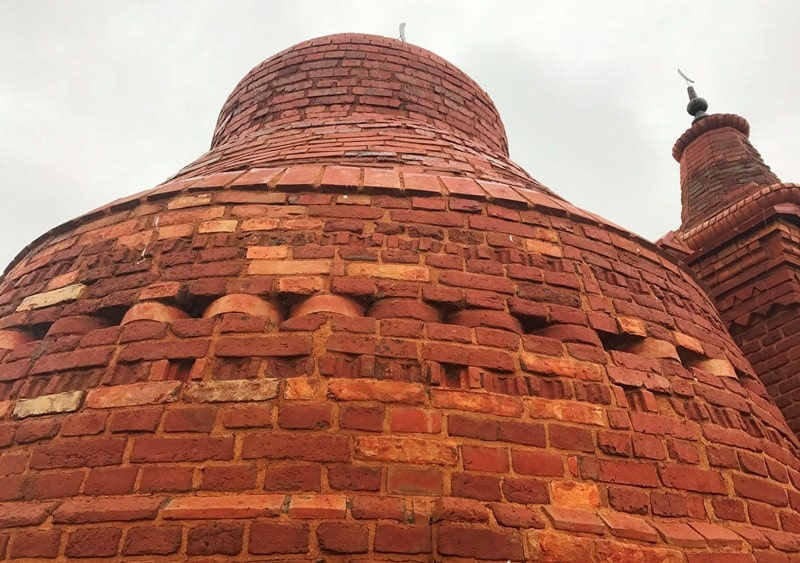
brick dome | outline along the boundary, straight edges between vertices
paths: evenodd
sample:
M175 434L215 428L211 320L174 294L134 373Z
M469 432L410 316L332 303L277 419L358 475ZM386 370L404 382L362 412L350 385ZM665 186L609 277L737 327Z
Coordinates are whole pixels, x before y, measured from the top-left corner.
M9 558L195 558L340 561L521 560L552 561L788 561L800 551L800 464L797 440L721 323L710 300L682 269L653 245L562 200L508 160L502 123L487 95L460 71L431 53L403 42L349 33L304 42L260 64L239 84L223 108L210 151L166 183L54 228L19 254L0 282L0 555Z

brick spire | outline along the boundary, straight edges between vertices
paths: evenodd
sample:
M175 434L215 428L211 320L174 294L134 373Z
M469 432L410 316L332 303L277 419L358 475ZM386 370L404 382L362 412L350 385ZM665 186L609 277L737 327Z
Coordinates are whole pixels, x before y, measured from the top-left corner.
M743 199L759 189L780 182L777 177L763 161L759 153L749 141L749 125L743 117L731 114L713 114L700 119L696 117L691 127L678 139L673 148L673 156L680 164L681 197L682 203L682 230L691 229L722 210Z

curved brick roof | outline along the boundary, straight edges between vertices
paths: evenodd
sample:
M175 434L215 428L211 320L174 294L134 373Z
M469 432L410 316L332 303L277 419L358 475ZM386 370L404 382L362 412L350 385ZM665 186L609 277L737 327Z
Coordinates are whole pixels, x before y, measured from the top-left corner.
M467 77L434 55L397 41L360 35L339 35L303 43L261 64L239 85L223 108L212 150L164 185L101 208L45 234L20 254L0 283L0 557L145 557L151 560L193 557L408 560L454 557L482 560L597 561L755 561L754 556L783 560L800 552L798 443L696 283L657 248L548 192L506 158L502 126L488 98ZM444 105L431 113L416 110L392 84L381 102L355 90L369 75L371 59L388 63L395 78L407 74L453 83L437 92ZM345 86L322 86L332 69L350 67L364 74L342 75ZM304 96L279 102L279 86L297 83ZM310 95L326 88L345 87L344 99ZM453 91L464 96L454 108L446 103Z

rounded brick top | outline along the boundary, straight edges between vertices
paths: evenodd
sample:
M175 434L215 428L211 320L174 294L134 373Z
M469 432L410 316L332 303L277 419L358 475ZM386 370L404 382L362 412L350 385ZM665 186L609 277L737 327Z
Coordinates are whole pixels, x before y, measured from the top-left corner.
M364 120L401 119L428 124L465 139L480 143L495 152L508 156L508 143L501 119L491 99L474 81L453 65L429 51L395 39L361 34L337 34L313 39L294 46L268 59L257 66L238 84L222 108L213 137L212 149L239 137L253 135L264 129L323 117L327 119L363 114Z
M704 133L716 129L727 127L731 127L742 133L745 137L749 137L749 124L744 117L734 114L713 114L695 123L680 136L673 146L672 153L675 160L680 162L684 152L689 145Z

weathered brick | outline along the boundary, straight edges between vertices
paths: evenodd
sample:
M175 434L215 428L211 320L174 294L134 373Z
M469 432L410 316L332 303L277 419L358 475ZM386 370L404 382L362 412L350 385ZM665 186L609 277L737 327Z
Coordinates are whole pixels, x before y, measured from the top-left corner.
M462 462L465 470L478 471L483 471L499 473L507 473L509 468L509 460L508 450L504 448L490 448L477 446L461 445L461 452Z
M340 408L339 421L340 428L345 429L352 429L377 432L382 431L385 412L384 405L366 406L347 405Z
M58 556L60 538L62 532L58 530L37 531L31 530L29 531L22 531L15 534L10 543L9 550L9 555L11 559L24 558L54 558Z
M231 522L213 522L192 527L188 532L187 543L187 554L191 556L220 554L231 556L238 554L242 551L244 527L241 523Z
M441 495L444 489L444 476L442 471L435 469L419 469L407 467L390 467L388 471L387 486L388 492L393 493L417 495Z
M83 499L70 499L63 502L53 514L53 521L57 523L76 524L117 521L129 521L155 519L162 500L158 498L131 496Z
M499 501L502 497L500 477L492 475L485 475L473 473L456 473L451 476L451 493L455 496L487 501ZM529 502L529 492L524 481L506 482L502 485L507 488L510 493L507 497L509 501L514 502L515 494L519 493L520 497L527 499L519 502Z
M255 380L245 379L233 379L235 380L193 382L189 382L184 393L185 400L193 402L232 402L255 401L265 401L277 397L278 389L278 379L259 379ZM267 410L269 407L261 407Z
M221 338L218 342L216 348L216 355L220 357L279 357L305 355L310 354L312 350L312 340L310 335L293 333L291 334L265 334L258 337L246 338Z
M357 436L355 446L356 456L369 460L388 461L422 464L455 465L458 460L458 453L455 446L446 442L407 437L383 436Z
M162 524L156 527L135 527L130 529L127 533L122 549L122 554L129 556L156 555L169 555L177 552L181 544L182 529L178 526L166 526Z
M65 418L61 426L61 436L73 436L92 435L101 433L105 428L106 422L108 418L108 412L98 411L86 411L74 414Z
M377 523L375 531L374 548L377 553L401 553L408 554L431 553L431 527L426 525L387 524Z
M369 530L366 526L354 524L323 523L317 529L317 536L320 547L326 551L336 553L364 553L368 550L369 534Z
M321 488L321 469L319 465L297 464L293 463L279 464L272 463L267 467L264 478L264 489L271 491L319 491Z
M268 523L259 522L251 524L249 548L249 553L259 555L290 554L294 553L301 554L307 553L309 549L309 525L305 523Z
M210 432L214 424L216 414L216 410L212 407L200 406L197 407L191 406L189 407L180 407L167 411L163 420L163 430L166 432L202 432L206 433Z
M721 494L726 492L726 484L721 474L714 471L710 471L692 467L668 466L661 469L661 479L665 486L686 490L700 492Z
M618 537L656 543L660 540L659 536L655 529L651 526L642 518L618 512L607 512L605 513L599 513L600 518L604 521L613 535Z
M22 527L41 524L52 512L58 505L58 503L50 502L39 502L35 503L25 502L2 502L0 505L0 528L9 528Z
M431 389L431 403L434 407L498 415L508 417L521 417L524 411L523 403L519 398L496 394L491 394L483 392L442 389Z
M243 459L265 458L270 459L292 459L310 461L349 461L350 457L349 439L345 436L325 435L301 435L296 433L286 434L281 434L270 432L254 432L245 436L241 454Z
M328 380L328 395L339 401L376 401L388 403L398 402L409 404L422 404L427 398L424 387L420 384L391 381L341 379L337 378Z
M252 489L255 485L257 474L256 467L252 465L210 465L203 469L202 483L201 488L206 490L223 491L239 491Z
M93 389L89 391L86 402L86 408L111 408L173 402L177 400L178 393L182 384L177 381L165 381L161 382L136 383L125 385L120 385Z
M65 555L70 558L95 557L109 557L117 554L119 544L122 534L122 530L118 528L90 528L76 530L69 535L65 549Z
M595 452L594 438L592 432L585 428L555 424L548 424L548 432L549 442L551 446L556 448L574 451Z
M278 417L278 424L281 428L294 429L325 429L331 426L333 413L330 405L322 404L295 405L291 404L281 406Z
M230 496L213 496L176 498L167 503L162 510L163 517L170 520L199 519L219 520L232 519L249 519L270 516L276 516L280 514L285 496L277 494L249 495L239 495Z
M71 468L116 465L121 462L126 442L126 438L107 438L93 437L89 439L67 439L40 445L33 450L30 465L32 469Z
M138 437L134 439L134 444L131 453L131 462L165 462L188 461L221 460L229 460L233 458L234 436L214 436L212 437L172 438L150 437Z
M499 559L520 560L524 558L523 539L519 533L509 531L497 532L484 527L468 526L459 526L448 524L443 524L437 527L437 543L439 552L445 555L485 559Z
M364 491L379 491L381 486L381 480L382 472L380 468L374 467L363 467L348 465L343 466L328 467L328 481L331 488L335 490Z
M88 475L84 484L84 494L89 495L122 495L132 493L137 473L137 467L99 467L91 470Z
M58 413L73 412L79 409L85 395L84 391L69 392L39 396L33 399L23 399L17 400L13 413L16 418L22 418Z

